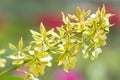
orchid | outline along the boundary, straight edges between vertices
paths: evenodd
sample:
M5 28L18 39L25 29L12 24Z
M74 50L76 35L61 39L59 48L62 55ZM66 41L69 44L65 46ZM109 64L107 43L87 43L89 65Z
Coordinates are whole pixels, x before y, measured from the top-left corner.
M24 48L23 45L24 45L22 37L19 41L18 44L18 48L12 44L10 42L9 44L9 48L13 50L15 52L6 57L8 57L13 60L12 64L15 65L17 65L18 66L12 69L14 69L18 68L20 66L28 66L29 70L29 74L25 72L27 76L26 79L39 80L33 76L38 77L39 75L43 75L45 72L46 67L51 67L53 63L50 61L54 58L53 55L57 55L58 56L57 60L58 66L63 65L65 71L68 72L69 69L74 68L77 61L77 57L80 52L82 53L84 58L89 58L92 60L96 59L98 56L102 51L101 47L105 45L106 45L106 43L107 35L109 31L109 27L112 26L109 22L109 17L112 15L106 13L105 6L103 6L102 9L97 8L99 9L93 14L89 14L92 12L89 10L87 11L81 10L78 6L75 15L69 14L67 16L62 12L63 19L64 25L61 26L56 28L57 32L55 32L54 28L51 29L47 31L43 24L42 23L40 24L39 33L38 31L30 30L33 39L29 44L28 46ZM4 60L0 58L0 67L4 67L5 60ZM1 49L0 54L4 53L4 50L2 50ZM7 72L3 72L3 74L5 73Z
M11 59L13 59L13 60L12 64L15 65L19 65L24 63L24 60L26 56L24 52L29 51L31 47L31 45L27 46L28 47L23 48L23 39L21 38L18 43L18 48L16 48L13 44L9 43L9 48L15 51L15 52L8 56L7 57Z
M0 68L2 67L6 67L5 66L6 59L1 58L1 55L0 57ZM0 50L0 55L4 54L6 50L5 49L1 49L3 50Z

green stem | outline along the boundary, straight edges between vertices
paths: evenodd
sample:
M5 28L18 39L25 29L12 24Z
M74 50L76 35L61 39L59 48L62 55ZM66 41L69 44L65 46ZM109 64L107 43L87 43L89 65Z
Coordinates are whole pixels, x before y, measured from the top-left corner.
M7 74L12 71L17 69L21 66L25 64L31 60L26 60L23 64L14 66L14 67L7 69L0 73L0 77L5 75L6 74Z
M15 66L6 70L4 70L4 71L0 73L0 77L3 76L8 73L14 70L15 70L21 66L20 64L19 66Z

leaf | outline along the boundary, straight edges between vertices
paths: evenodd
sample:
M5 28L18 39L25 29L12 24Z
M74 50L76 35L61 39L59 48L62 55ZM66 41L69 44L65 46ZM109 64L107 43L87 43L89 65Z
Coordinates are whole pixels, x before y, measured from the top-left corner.
M0 80L23 80L25 79L15 76L6 76L8 77L4 76L2 77L0 77Z
M5 53L5 51L7 50L4 49L0 50L0 55Z
M22 36L18 43L18 48L21 50L23 47L23 41Z
M13 44L9 43L9 48L13 50L17 50L17 49Z
M23 51L27 51L31 49L31 45L27 46L27 47L23 49Z
M43 40L45 40L47 35L46 34L46 30L43 24L41 22L40 26L40 30Z

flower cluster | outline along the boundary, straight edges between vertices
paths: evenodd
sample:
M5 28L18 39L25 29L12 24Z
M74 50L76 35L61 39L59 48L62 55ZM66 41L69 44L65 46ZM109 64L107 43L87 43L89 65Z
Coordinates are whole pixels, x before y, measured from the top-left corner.
M52 54L58 55L59 56L57 60L56 60L58 63L58 65L64 65L64 70L67 71L72 68L74 68L75 64L77 60L77 56L79 51L81 50L84 58L88 58L90 55L90 57L93 61L98 55L98 54L102 52L101 47L105 45L107 36L106 35L109 31L109 27L111 26L109 23L109 18L111 15L112 14L107 14L104 5L101 10L99 9L97 10L95 14L90 14L91 11L90 10L85 12L86 11L82 10L78 7L75 15L68 14L66 17L62 11L62 13L64 25L60 26L62 27L57 27L57 29L58 33L55 32L54 29L47 31L46 30L43 24L41 22L39 32L32 30L29 31L31 32L33 39L34 40L30 42L30 45L24 48L23 47L23 41L22 37L18 43L18 48L17 48L12 44L10 42L9 47L16 52L8 56L8 58L13 59L12 65L21 65L28 66L30 75L33 76L38 77L40 73L42 75L43 75L46 67L48 66L49 68L52 64L51 61L53 57L52 58Z

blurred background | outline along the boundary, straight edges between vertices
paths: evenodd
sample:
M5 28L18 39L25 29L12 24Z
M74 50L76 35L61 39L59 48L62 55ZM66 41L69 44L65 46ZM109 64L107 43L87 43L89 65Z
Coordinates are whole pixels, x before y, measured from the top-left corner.
M71 70L70 71L69 73L63 72L62 67L58 67L57 68L56 63L57 62L53 61L55 64L50 68L46 68L45 74L42 76L40 76L40 80L120 80L120 4L120 0L0 0L0 49L4 48L8 49L7 53L3 56L5 56L11 53L12 52L8 48L8 43L10 42L16 45L21 36L23 37L25 45L29 43L32 39L32 37L29 31L30 29L39 30L39 25L41 21L45 25L48 30L57 26L59 26L63 24L61 14L62 10L65 14L69 13L74 14L77 6L78 6L82 9L88 10L91 9L93 14L97 9L97 8L102 6L102 4L105 4L107 12L109 13L116 14L110 18L110 24L114 24L110 29L110 33L108 34L107 45L104 47L102 47L103 51L95 61L92 61L88 59L84 59L82 58L82 54L79 54L78 60L75 69ZM21 74L14 71L2 78L0 80L23 80ZM6 69L11 66L10 61L7 62L7 67L3 68ZM0 71L2 71L1 68Z

